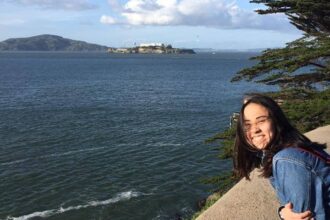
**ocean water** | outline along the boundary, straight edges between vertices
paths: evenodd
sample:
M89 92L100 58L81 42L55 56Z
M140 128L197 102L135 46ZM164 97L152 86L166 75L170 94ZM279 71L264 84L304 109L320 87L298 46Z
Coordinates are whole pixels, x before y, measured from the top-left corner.
M237 70L254 64L248 58L256 54L248 53L232 53L181 55L141 55L92 53L0 53L0 179L0 219L39 219L60 220L65 219L94 220L138 220L175 219L179 216L187 218L197 210L197 202L207 196L212 188L199 182L202 178L217 175L232 168L231 161L217 159L217 144L204 144L206 139L228 127L230 115L240 107L243 94L247 92L259 92L276 89L274 88L248 82L229 83L230 79Z

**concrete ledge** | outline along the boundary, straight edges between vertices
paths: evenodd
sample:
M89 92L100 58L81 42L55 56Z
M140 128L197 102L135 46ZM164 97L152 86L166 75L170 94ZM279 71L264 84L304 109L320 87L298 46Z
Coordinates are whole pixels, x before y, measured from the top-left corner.
M199 216L196 220L234 220L238 219L253 220L278 220L277 209L279 206L275 193L271 185L267 179L258 177L259 171L256 170L251 173L251 181L247 181L244 179L239 182L223 196L213 205ZM306 133L305 135L314 141L321 143L327 143L327 150L330 154L330 125L321 127Z

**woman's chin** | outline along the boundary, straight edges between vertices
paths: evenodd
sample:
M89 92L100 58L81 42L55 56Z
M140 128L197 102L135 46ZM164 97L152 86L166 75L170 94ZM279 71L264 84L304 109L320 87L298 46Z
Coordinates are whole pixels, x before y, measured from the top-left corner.
M259 150L264 150L266 148L266 144L262 143L255 143L253 144L255 147L256 148Z

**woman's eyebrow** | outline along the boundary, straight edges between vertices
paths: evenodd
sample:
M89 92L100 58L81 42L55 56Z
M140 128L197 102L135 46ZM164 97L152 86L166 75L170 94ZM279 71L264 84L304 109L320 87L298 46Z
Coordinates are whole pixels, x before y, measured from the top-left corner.
M255 119L266 118L270 116L266 116L262 115L263 116L259 116ZM247 119L244 119L244 122L252 121L251 120Z
M270 116L268 116L259 116L255 119L266 118Z

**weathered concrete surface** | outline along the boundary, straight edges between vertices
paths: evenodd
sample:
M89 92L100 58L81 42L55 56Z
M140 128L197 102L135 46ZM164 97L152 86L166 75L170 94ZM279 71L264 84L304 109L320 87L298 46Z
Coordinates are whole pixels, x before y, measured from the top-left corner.
M267 179L258 177L258 171L253 171L251 174L251 181L247 181L244 179L239 182L230 190L224 195L212 206L199 216L196 220L238 220L242 219L247 220L278 220L277 209L279 206L275 193ZM321 127L304 134L312 140L321 143L328 143L327 151L330 152L330 125Z
M309 132L305 133L305 135L313 141L315 141L321 143L327 143L327 152L330 153L330 125L326 125L328 126L320 127L318 128Z

